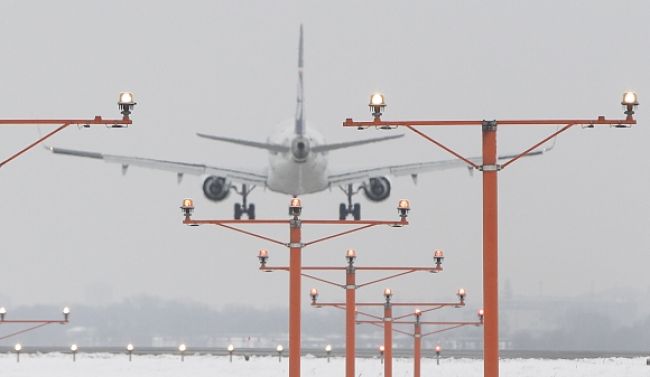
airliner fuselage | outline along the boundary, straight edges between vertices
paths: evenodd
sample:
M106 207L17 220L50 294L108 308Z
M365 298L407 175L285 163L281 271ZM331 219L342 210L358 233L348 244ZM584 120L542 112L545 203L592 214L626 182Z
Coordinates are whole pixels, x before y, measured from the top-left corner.
M269 138L269 143L283 145L289 148L289 152L278 152L270 151L269 156L269 162L267 186L270 190L291 195L300 195L322 191L328 188L328 174L326 152L312 152L313 147L324 144L324 137L312 128L306 126L302 135L296 135L293 124L291 124Z

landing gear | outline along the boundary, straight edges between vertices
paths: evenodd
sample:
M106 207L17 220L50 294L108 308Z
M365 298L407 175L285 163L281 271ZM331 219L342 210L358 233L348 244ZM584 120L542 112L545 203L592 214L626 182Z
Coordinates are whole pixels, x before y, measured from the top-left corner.
M347 198L347 206L345 203L341 203L339 207L339 220L345 220L348 215L352 215L354 220L361 220L361 208L359 203L352 204L352 196L358 193L361 188L354 190L352 184L349 184L346 189L340 187L342 191L346 194Z
M243 214L247 215L248 219L252 220L255 219L255 205L252 203L247 205L247 197L253 190L256 186L253 186L249 188L247 184L242 184L240 191L234 185L232 188L237 194L242 196L242 203L236 203L234 206L234 219L240 220Z

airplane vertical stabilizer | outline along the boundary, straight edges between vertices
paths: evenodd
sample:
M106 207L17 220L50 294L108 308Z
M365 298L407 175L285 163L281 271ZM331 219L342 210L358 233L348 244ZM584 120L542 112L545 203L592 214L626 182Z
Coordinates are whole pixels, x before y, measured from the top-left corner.
M303 27L301 24L300 28L299 47L298 70L298 83L297 104L295 120L295 133L302 136L305 130L303 92Z

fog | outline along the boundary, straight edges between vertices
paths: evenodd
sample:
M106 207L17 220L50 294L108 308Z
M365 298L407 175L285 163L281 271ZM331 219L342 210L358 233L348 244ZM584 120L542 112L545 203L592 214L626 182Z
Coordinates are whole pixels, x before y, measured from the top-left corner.
M268 162L266 152L197 138L197 132L264 141L278 123L294 116L299 24L305 27L305 86L306 118L331 142L386 135L378 131L345 129L340 124L345 118L368 119L368 93L379 90L387 94L386 119L474 119L622 117L621 93L632 88L639 93L638 126L628 129L574 129L562 134L552 152L515 163L499 174L500 286L516 298L548 301L567 310L572 297L592 297L586 309L623 298L634 305L635 311L614 308L609 320L612 326L628 326L650 316L650 283L647 277L650 214L645 93L650 93L648 50L650 4L644 1L499 2L279 1L161 3L153 1L7 1L0 3L3 61L1 72L2 118L67 118L118 117L117 92L130 89L138 98L129 129L69 128L47 141L52 146L242 168L262 167ZM119 164L55 155L39 147L0 169L2 256L0 267L0 305L13 308L41 305L99 308L146 295L166 300L187 300L217 311L235 306L278 311L288 306L287 273L260 274L256 257L259 247L270 248L272 265L288 264L288 250L216 227L185 227L178 207L185 196L195 198L196 218L231 218L236 195L216 204L203 197L200 178L188 176L178 185L175 174L132 167L123 177ZM395 290L395 300L453 299L456 288L465 287L471 307L481 307L481 176L459 169L420 175L416 186L408 177L392 179L392 195L386 202L373 203L359 195L364 219L393 219L398 198L411 199L410 226L399 229L376 228L304 249L304 265L343 265L346 248L357 248L359 265L428 265L434 248L446 250L444 273L415 275L359 290L359 300L377 300L386 285ZM447 154L411 133L399 140L329 153L330 170L450 158ZM304 218L334 218L344 197L336 187L327 192L303 196ZM467 156L480 155L480 131L468 128L426 131ZM499 152L512 153L525 149L556 129L499 129ZM1 127L0 151L7 158L52 127ZM251 196L259 218L285 218L289 198L258 187ZM254 227L277 239L288 236L285 227ZM343 300L342 290L321 287L323 299ZM305 238L312 239L334 230L322 227L305 229ZM564 321L583 321L601 324L599 317L573 316ZM514 321L503 306L502 327Z

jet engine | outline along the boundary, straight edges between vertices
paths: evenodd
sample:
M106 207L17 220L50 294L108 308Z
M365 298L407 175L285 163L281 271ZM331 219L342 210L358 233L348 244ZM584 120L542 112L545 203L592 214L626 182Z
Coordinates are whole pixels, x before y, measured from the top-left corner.
M390 194L391 189L391 185L389 180L385 177L374 177L369 179L368 183L366 183L362 186L364 191L364 195L370 200L375 202L382 201L388 198Z
M203 187L203 191L205 196L209 199L213 201L219 201L223 200L227 198L230 192L231 184L226 178L217 176L209 176L204 180Z

